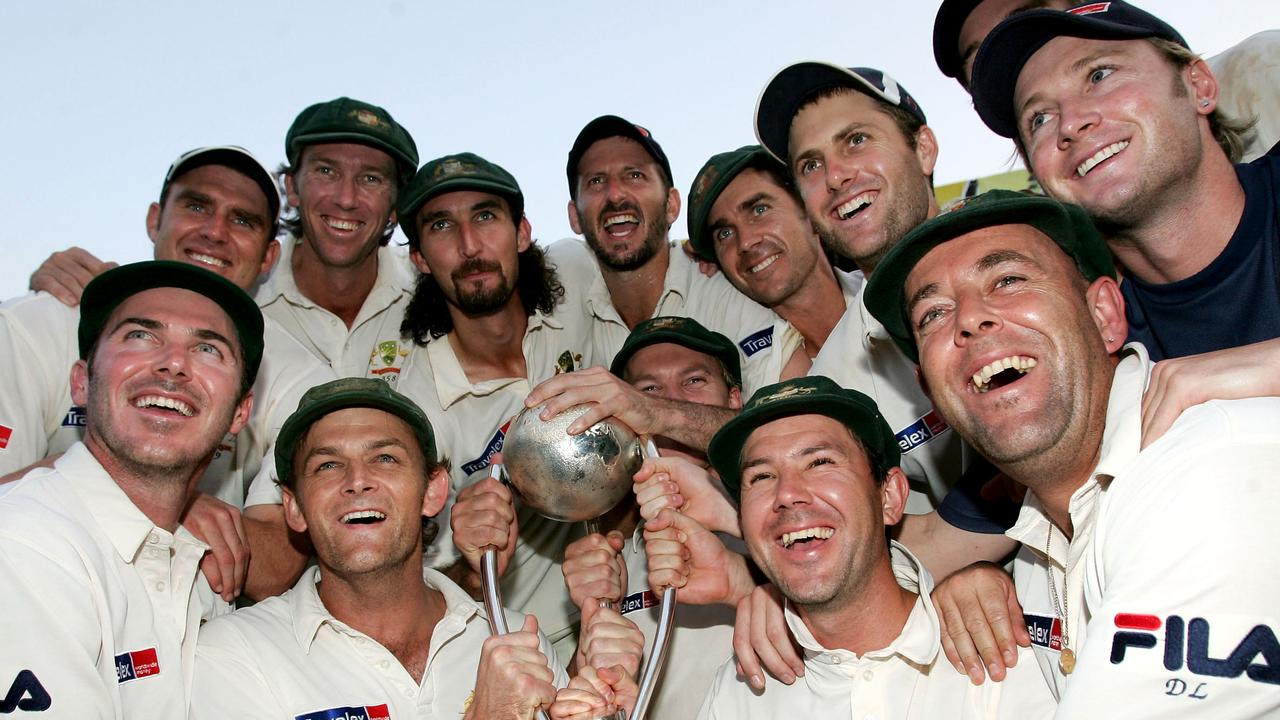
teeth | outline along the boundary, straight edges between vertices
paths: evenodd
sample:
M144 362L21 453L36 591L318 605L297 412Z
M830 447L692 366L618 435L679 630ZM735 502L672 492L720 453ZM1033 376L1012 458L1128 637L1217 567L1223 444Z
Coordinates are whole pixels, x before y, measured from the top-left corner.
M1005 370L1013 369L1023 374L1036 366L1036 361L1032 358L1021 356L1010 356L993 362L982 368L972 376L973 384L980 394L990 390L987 384L993 376Z
M204 264L225 268L230 267L230 263L221 259L195 252L188 252L187 254L191 259Z
M1129 143L1128 141L1121 141L1108 146L1100 150L1091 157L1077 167L1076 171L1079 176L1083 177L1096 166L1100 163L1116 154L1127 147Z
M868 192L859 195L838 207L836 213L842 219L846 219L859 209L872 203L873 200L872 193Z
M604 222L604 227L607 228L615 224L624 223L639 223L639 218L634 215L628 214L611 217Z
M780 254L776 254L769 257L763 261L747 269L748 274L753 274L761 271L770 266L780 258Z
M788 548L798 541L810 539L829 539L834 533L833 528L821 527L814 527L791 532L784 533L781 539L782 544L784 548Z
M187 417L194 416L194 411L190 406L180 400L158 396L146 396L138 398L134 403L137 408L156 407L160 407L174 410Z
M347 221L326 217L325 221L328 226L335 229L348 231L352 231L356 230L360 227L361 223L357 221Z
M346 523L350 523L361 520L367 519L382 520L386 518L385 514L375 510L363 510L348 513L341 517L341 522Z

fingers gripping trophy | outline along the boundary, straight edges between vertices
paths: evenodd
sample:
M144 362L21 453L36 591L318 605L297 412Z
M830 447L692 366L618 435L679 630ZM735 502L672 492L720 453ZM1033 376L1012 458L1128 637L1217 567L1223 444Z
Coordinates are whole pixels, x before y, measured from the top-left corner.
M617 505L631 490L633 475L638 471L646 454L653 456L657 454L652 442L641 438L620 422L604 419L577 435L569 435L567 428L587 411L588 405L578 405L544 421L538 416L542 406L524 409L512 422L504 445L504 464L492 466L491 477L511 484L527 506L546 517L560 522L585 522L589 533L598 531L597 519ZM676 604L675 588L667 588L663 594L658 627L641 673L637 701L629 719L620 711L609 720L644 720L662 668ZM481 569L485 605L492 633L507 634L498 581L496 550L488 548L483 555Z

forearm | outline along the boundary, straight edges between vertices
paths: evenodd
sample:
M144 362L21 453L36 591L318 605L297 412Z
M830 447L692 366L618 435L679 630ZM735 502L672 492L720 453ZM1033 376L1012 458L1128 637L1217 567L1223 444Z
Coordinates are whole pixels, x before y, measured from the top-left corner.
M290 531L285 524L281 507L272 505L259 505L246 508L243 519L251 554L243 593L255 602L280 594L292 587L305 568L310 552L310 546L305 536Z
M737 411L728 408L659 398L654 398L655 410L653 414L654 422L651 434L666 437L694 449L705 452L713 435L725 424L736 415Z

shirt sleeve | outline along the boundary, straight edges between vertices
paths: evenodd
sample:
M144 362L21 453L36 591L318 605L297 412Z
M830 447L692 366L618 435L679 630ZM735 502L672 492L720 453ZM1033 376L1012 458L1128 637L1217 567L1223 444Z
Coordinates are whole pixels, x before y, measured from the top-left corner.
M8 474L24 468L44 458L48 452L50 423L58 421L51 415L65 413L69 408L53 406L62 395L62 388L69 383L69 374L58 378L55 373L66 365L65 361L51 363L46 360L58 348L41 348L25 327L21 316L7 309L0 309L0 418L0 475ZM19 302L31 303L35 298L25 298Z
M190 720L223 720L230 717L239 720L280 720L289 716L276 702L267 679L253 659L255 654L236 628L223 625L212 642L202 636L197 647L189 713Z
M112 649L103 647L102 621L94 607L100 591L93 588L85 568L61 564L43 552L20 541L0 536L0 578L4 578L4 589L0 593L0 637L5 645L0 657L0 691L8 690L8 697L0 696L0 713L16 712L22 718L28 713L49 712L38 717L69 718L111 718L117 715L116 699L108 684L116 682ZM22 684L21 694L15 696L12 688Z
M277 505L282 504L282 491L276 480L276 471L274 457L274 443L265 454L260 468L248 488L244 502L245 509L255 505Z
M1259 398L1231 403L1209 403L1188 410L1173 430L1117 475L1101 499L1095 535L1087 555L1085 594L1090 616L1078 666L1067 685L1057 717L1066 719L1107 717L1121 712L1127 718L1214 718L1220 720L1277 716L1280 711L1280 602L1280 575L1270 554L1280 545L1280 524L1274 516L1280 501L1276 470L1280 465L1280 438L1275 431L1280 401Z

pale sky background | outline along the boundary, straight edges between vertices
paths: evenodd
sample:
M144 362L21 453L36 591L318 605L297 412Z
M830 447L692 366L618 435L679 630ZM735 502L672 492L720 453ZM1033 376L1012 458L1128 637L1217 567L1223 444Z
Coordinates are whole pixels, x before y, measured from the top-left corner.
M702 163L713 154L755 141L751 118L759 91L778 68L803 59L878 67L892 74L921 103L940 141L939 185L1011 168L1012 145L983 127L959 86L936 70L930 45L937 0L606 2L561 1L429 2L398 0L280 2L232 0L213 2L12 1L0 8L0 149L0 204L8 218L0 231L0 299L23 294L30 271L53 250L78 244L105 258L131 262L152 256L143 221L172 159L194 146L229 143L246 146L271 167L283 160L283 136L296 114L309 104L345 94L384 106L414 135L422 160L464 150L478 153L508 168L522 184L535 237L546 242L571 235L565 211L568 195L564 170L567 151L580 128L597 114L616 113L648 127L668 153L682 197ZM1269 0L1145 0L1142 4L1181 31L1194 49L1209 57L1261 29L1280 27L1280 2ZM672 234L686 236L683 213Z

